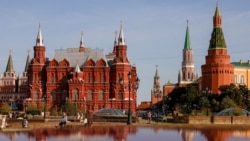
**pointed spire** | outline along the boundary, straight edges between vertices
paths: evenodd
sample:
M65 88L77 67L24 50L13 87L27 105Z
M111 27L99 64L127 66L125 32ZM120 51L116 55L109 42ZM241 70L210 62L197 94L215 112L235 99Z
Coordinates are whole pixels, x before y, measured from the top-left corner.
M117 36L118 32L116 31L114 32L115 36L114 43L113 52L112 53L116 54L116 46L118 45L117 42Z
M43 41L41 29L40 22L39 24L39 28L36 42L36 46L44 46Z
M81 38L80 43L80 47L84 47L83 32L81 32Z
M12 58L12 50L9 51L9 56L7 64L6 71L4 72L15 72L13 63Z
M27 53L28 53L26 61L25 69L24 72L27 72L28 70L29 65L30 61L30 57L29 53L30 55L30 50L28 49Z
M215 13L213 19L214 27L221 27L222 25L222 21L221 18L222 20L221 16L220 9L219 11L218 1L217 1Z
M84 44L83 36L83 32L81 32L81 36L80 43L79 52L84 52L85 51Z
M123 31L123 27L122 22L121 20L120 27L120 31L118 39L118 45L125 45L125 41Z
M155 77L159 77L158 74L158 65L156 65L156 68Z
M192 49L191 45L191 41L190 38L188 25L189 21L187 19L187 23L186 34L184 48L186 50L191 50Z
M77 63L75 70L75 72L80 73L81 71L79 65Z
M217 0L215 13L214 16L221 16L220 11L218 7L218 0Z

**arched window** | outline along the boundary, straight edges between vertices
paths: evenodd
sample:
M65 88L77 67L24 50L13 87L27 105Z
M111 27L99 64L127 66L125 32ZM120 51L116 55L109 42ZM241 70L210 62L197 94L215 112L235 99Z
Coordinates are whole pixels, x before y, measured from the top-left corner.
M57 96L56 95L56 91L54 90L51 92L52 96L52 100L56 100Z
M72 93L73 95L73 100L78 100L79 92L79 90L78 89L74 89Z
M240 78L240 84L244 84L245 83L244 80L244 75L241 75Z
M234 75L234 83L237 84L238 82L237 75Z
M88 93L88 100L92 100L93 96L91 95L93 95L93 91L91 90L89 90Z
M99 92L99 99L102 100L104 99L104 92L105 91L101 90Z

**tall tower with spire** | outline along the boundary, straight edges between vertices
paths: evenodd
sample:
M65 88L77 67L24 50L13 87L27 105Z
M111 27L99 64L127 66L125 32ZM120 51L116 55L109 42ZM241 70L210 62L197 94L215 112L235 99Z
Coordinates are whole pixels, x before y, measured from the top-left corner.
M163 97L161 88L160 83L160 78L158 72L158 65L156 65L156 70L154 78L153 90L152 88L151 93L151 104L153 104L153 105L160 102L160 100L161 102Z
M195 71L194 63L193 58L193 52L191 44L190 34L189 33L188 21L187 19L187 23L186 34L185 41L184 45L183 54L182 68L179 73L178 77L179 85L186 85L192 83L193 83L198 79L198 75Z
M9 93L13 93L17 92L16 86L17 76L15 71L13 62L12 57L12 50L10 50L9 55L8 61L7 64L6 69L2 78L1 77L2 84L1 88L1 92L6 93L6 92Z
M130 63L127 56L127 45L126 45L124 36L123 31L123 26L121 21L120 26L120 31L118 36L117 41L114 42L114 49L112 53L116 54L111 64L110 70L110 74L114 74L115 75L110 75L111 91L110 89L110 98L113 100L119 101L123 101L127 102L121 107L124 109L129 109L129 106L134 113L136 111L137 101L136 103L137 98L136 91L137 88L135 88L137 76L136 67L130 64ZM130 101L131 103L128 102Z
M234 67L230 62L230 56L227 52L226 41L225 43L224 35L222 29L222 19L220 11L217 2L215 13L213 19L213 29L208 50L208 54L205 59L205 64L201 66L202 72L202 90L209 89L214 94L218 94L220 93L218 88L222 85L227 85L234 82L233 81Z
M31 61L28 70L28 74L30 74L28 77L28 82L30 87L30 91L28 93L28 97L35 101L43 98L46 94L45 89L46 91L46 67L48 60L45 56L45 49L46 49L44 45L42 36L41 27L39 23L39 26L38 33L35 46L33 48L34 52L34 56Z

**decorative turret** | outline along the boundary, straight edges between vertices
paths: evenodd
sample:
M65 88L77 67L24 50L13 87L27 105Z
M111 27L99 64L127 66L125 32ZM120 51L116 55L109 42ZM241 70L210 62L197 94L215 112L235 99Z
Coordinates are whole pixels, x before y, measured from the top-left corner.
M85 51L84 44L83 36L83 32L81 32L81 38L80 43L79 52L84 52Z
M222 48L226 49L227 47L226 48L226 43L224 37L224 35L222 29L222 19L220 11L218 5L218 4L217 2L215 13L213 19L213 31L211 35L210 46L209 44L209 49Z
M9 55L9 56L6 68L5 72L8 73L10 73L15 72L13 63L12 58L12 53L11 55L12 51L13 50L10 50Z
M41 29L41 25L39 23L38 36L37 34L36 45L34 47L34 59L35 59L34 61L38 63L44 64L46 60L45 55L45 47L43 43L43 41Z
M129 63L128 59L127 58L127 44L126 46L125 41L123 31L122 21L121 20L120 27L120 33L119 33L117 46L115 47L116 53L116 58L115 62L124 63Z
M9 93L16 92L16 82L17 78L16 73L14 69L14 67L12 59L12 52L10 49L9 56L5 72L4 71L4 75L1 79L3 86L1 88L1 92L5 92Z

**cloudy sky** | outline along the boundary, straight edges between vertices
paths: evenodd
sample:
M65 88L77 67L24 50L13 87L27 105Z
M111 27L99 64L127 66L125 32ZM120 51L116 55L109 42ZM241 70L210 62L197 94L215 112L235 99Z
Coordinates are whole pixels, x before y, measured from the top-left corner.
M205 57L209 45L210 35L212 31L212 18L214 14L216 5L216 0L135 0L67 0L42 0L38 1L30 0L17 0L13 1L3 0L0 5L0 44L1 48L0 55L0 71L1 75L5 71L10 48L12 52L15 70L19 74L23 72L28 49L31 49L31 56L33 56L33 48L37 34L39 22L41 24L44 41L46 48L46 56L52 59L55 49L65 49L71 47L79 47L80 33L83 30L85 43L87 47L103 49L107 53L113 50L114 32L119 29L121 19L123 22L124 33L128 47L128 57L131 63L136 65L141 82L138 92L138 104L142 101L149 101L157 64L162 86L169 81L173 83L177 82L178 71L180 70L182 58L182 50L184 46L185 33L188 19L192 46L194 53L195 69L201 74L201 66L205 61ZM223 30L229 54L231 55L231 62L242 60L247 61L250 57L250 0L219 0L219 6L222 16Z

